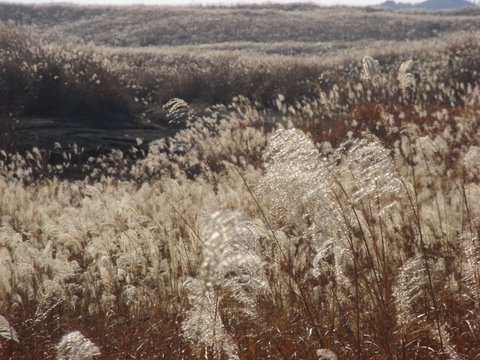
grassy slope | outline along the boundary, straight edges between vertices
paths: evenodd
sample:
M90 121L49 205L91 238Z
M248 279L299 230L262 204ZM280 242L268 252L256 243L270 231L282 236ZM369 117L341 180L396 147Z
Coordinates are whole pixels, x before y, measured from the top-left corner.
M447 32L478 29L480 25L480 10L434 13L407 12L400 13L370 8L350 8L344 7L324 8L311 5L283 6L278 5L230 7L83 7L62 5L56 6L30 6L6 4L0 4L0 21L12 21L18 25L36 25L48 33L62 36L66 34L80 37L86 41L92 41L98 44L120 46L136 46L197 44L244 41L258 42L301 41L307 42L377 40L398 40L428 38Z
M369 8L362 9L341 7L323 8L311 5L281 5L229 7L82 7L69 5L33 6L0 4L0 47L4 52L0 60L4 72L0 76L0 113L20 116L85 116L107 126L117 119L138 118L146 110L160 106L173 97L180 97L191 103L203 104L230 103L235 96L245 94L266 106L271 106L278 94L284 94L289 102L317 96L317 78L326 71L343 64L361 65L359 61L366 54L378 57L382 64L402 61L411 56L420 57L422 51L431 52L436 42L430 42L433 36L448 37L438 43L455 43L467 34L451 35L453 31L480 28L480 11L428 13L413 12L397 13Z

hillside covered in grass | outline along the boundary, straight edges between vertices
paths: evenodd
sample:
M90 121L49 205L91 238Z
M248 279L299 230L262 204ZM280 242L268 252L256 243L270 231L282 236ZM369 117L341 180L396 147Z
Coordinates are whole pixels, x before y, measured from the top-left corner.
M26 5L0 4L0 20L14 24L34 26L48 35L61 38L71 36L99 45L136 47L167 45L204 44L230 42L244 42L265 43L290 41L301 42L324 42L370 40L395 40L399 41L431 38L449 32L477 30L480 26L480 9L432 13L424 12L396 12L375 8L321 7L309 4L273 5L250 5L227 7L85 7L62 5Z
M276 97L281 94L292 104L303 99L313 99L330 82L345 78L362 67L361 60L367 54L377 57L383 70L396 66L411 56L421 62L436 58L445 58L442 72L470 78L470 83L476 80L478 48L478 33L459 32L443 35L432 40L424 39L413 41L370 41L366 39L350 42L336 41L321 43L287 41L267 43L239 42L193 45L144 47L130 47L98 46L58 36L54 39L33 28L4 24L0 26L1 65L0 82L0 114L17 117L34 116L49 117L74 116L87 118L105 127L115 122L141 120L150 109L160 108L172 98L179 98L202 107L217 104L227 105L239 94L268 107L274 105ZM457 58L469 67L452 69L445 65Z
M367 54L381 58L383 68L394 61L398 64L409 56L401 53L408 50L417 58L430 57L464 37L474 37L480 26L480 12L476 10L443 12L393 12L376 8L320 7L308 4L218 7L84 7L69 5L18 5L1 3L0 8L0 60L2 68L0 75L0 115L13 117L85 117L104 127L119 122L130 122L145 119L145 113L158 109L174 97L204 107L220 103L227 106L235 96L243 95L266 106L272 106L280 93L291 103L318 96L318 79L326 74L343 77L348 70L344 65L361 67L360 60ZM469 54L465 61L472 62L475 54Z

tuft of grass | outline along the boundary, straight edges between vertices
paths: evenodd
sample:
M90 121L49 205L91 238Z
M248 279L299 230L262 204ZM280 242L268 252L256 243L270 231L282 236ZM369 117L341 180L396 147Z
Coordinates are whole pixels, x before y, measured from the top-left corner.
M117 75L112 72L108 65L108 60L92 48L84 47L75 47L64 44L55 44L46 42L31 31L0 23L0 36L1 50L0 62L3 70L0 76L0 93L2 99L0 103L0 115L58 117L66 116L75 117L86 117L97 124L104 125L119 117L125 121L133 115L133 100L126 96L121 82Z

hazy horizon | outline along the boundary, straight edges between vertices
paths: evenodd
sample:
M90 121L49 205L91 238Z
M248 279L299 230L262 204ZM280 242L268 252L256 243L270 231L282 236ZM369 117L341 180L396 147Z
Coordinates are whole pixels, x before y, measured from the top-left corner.
M303 2L308 3L313 3L322 6L342 5L351 6L359 6L378 5L386 0L311 0L273 0L252 1L246 0L114 0L116 1L108 0L22 0L8 1L0 0L1 3L35 4L44 4L67 3L87 5L101 4L104 5L133 5L137 4L152 5L168 5L172 6L179 5L234 5L249 4L272 3L280 3L282 4ZM405 3L417 3L424 0L396 0L396 2Z

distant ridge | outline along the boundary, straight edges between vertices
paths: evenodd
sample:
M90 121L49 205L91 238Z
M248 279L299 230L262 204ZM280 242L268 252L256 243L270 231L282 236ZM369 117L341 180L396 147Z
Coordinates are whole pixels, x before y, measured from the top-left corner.
M392 0L388 0L381 4L380 3L380 7L392 9L415 9L438 10L450 10L455 9L474 8L478 8L478 6L469 1L465 0L427 0L420 3L414 4L402 3L398 3Z

